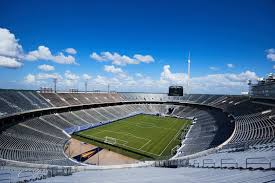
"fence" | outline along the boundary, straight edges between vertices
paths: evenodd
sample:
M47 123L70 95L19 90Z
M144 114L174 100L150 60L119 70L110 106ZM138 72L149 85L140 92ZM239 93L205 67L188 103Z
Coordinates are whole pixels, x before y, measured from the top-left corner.
M51 177L58 176L66 176L71 175L75 172L78 171L78 167L62 166L48 165L38 164L26 163L0 159L0 183L17 182L22 182L39 180Z

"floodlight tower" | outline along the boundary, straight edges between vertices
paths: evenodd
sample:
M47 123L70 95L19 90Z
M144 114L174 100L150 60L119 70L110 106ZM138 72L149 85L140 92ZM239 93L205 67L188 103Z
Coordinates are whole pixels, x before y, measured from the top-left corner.
M187 90L190 91L190 69L191 63L190 52L189 50L188 61L188 75L187 86Z

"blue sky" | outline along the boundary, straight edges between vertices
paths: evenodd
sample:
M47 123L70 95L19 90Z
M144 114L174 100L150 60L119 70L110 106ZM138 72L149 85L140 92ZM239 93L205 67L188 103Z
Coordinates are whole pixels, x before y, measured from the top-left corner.
M67 90L71 88L84 89L84 80L88 81L90 89L105 89L108 83L114 91L140 91L167 92L167 87L171 84L179 84L186 87L187 58L189 49L191 53L191 80L190 92L197 93L227 93L238 94L242 91L247 91L246 80L250 79L254 80L274 71L275 51L275 2L271 0L259 1L239 1L235 0L217 1L196 0L192 1L167 0L153 1L144 0L134 1L119 0L115 1L74 1L70 0L58 1L21 1L1 0L0 5L0 73L0 88L13 88L36 89L41 86L52 87L52 78L58 77L59 89ZM66 48L73 48L77 53L66 52Z

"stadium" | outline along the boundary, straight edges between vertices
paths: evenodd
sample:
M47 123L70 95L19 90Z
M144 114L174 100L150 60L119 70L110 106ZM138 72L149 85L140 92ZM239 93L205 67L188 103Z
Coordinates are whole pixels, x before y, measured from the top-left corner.
M271 0L260 1L178 0L161 0L157 1L139 0L84 0L34 1L0 0L0 175L0 183L25 183L29 182L46 183L144 183L162 183L175 182L198 183L275 183L275 31L275 3Z
M59 175L78 175L96 177L95 170L110 169L120 169L113 172L124 172L137 170L137 172L148 171L163 168L176 168L183 172L183 175L197 171L202 172L199 176L191 176L195 181L206 175L210 180L220 181L219 173L227 174L241 180L261 182L274 181L274 145L275 131L274 98L268 97L195 94L185 94L181 96L167 96L169 94L137 93L47 93L34 91L12 90L1 90L0 95L1 105L1 181L5 175L13 177L18 175L19 182L28 179L34 180ZM115 157L116 153L130 158ZM110 170L105 175L110 176ZM249 172L250 178L246 177ZM88 161L92 159L97 161Z

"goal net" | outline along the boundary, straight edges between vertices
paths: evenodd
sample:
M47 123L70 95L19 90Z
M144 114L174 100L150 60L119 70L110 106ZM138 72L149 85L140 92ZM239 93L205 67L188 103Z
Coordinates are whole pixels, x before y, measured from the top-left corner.
M110 145L116 144L116 138L111 137L107 136L106 136L104 140L105 143L112 144Z

